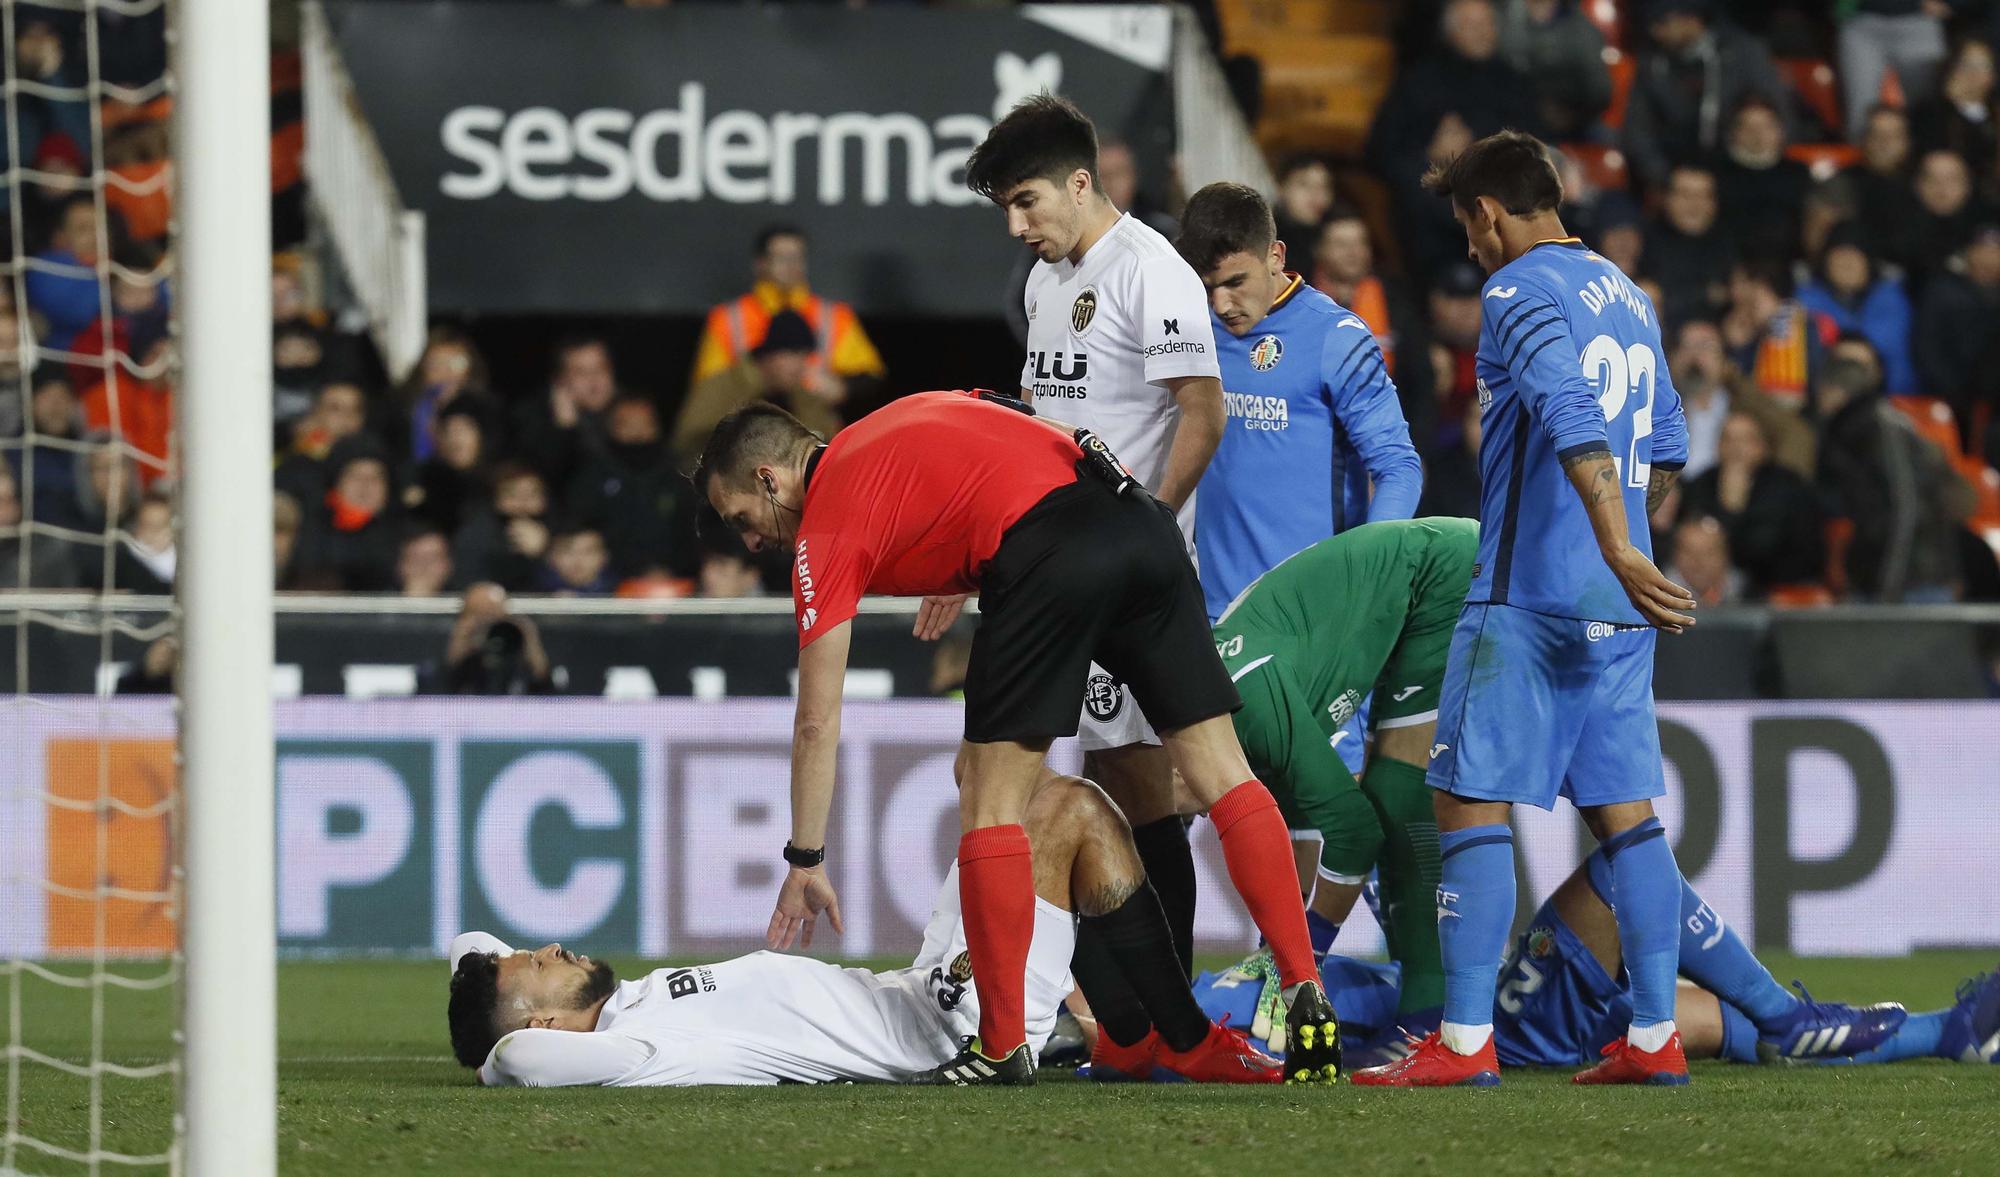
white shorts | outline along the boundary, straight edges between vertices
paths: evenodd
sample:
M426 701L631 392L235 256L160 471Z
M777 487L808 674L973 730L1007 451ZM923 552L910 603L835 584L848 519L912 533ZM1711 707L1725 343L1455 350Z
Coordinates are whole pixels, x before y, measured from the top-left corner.
M1160 745L1161 740L1146 719L1128 689L1093 662L1090 668L1083 709L1079 721L1077 737L1079 747L1086 752L1114 749L1136 744Z

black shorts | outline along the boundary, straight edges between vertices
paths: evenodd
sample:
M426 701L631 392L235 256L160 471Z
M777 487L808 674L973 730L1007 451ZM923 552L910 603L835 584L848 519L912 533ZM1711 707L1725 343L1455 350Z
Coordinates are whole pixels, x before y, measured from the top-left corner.
M978 743L1047 740L1076 734L1091 661L1125 684L1156 731L1169 732L1240 708L1241 699L1215 650L1201 589L1176 520L1163 504L1142 492L1120 496L1094 475L1082 474L1076 483L1054 489L1009 528L980 582L980 621L974 635L965 685L967 741Z

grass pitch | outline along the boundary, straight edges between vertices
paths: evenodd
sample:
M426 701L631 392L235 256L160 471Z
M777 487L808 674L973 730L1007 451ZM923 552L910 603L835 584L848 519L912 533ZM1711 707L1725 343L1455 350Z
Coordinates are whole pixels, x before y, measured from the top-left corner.
M1498 1091L1411 1091L1092 1086L1052 1075L1032 1090L926 1090L874 1087L672 1090L481 1090L450 1060L443 1011L446 971L440 962L287 963L280 968L280 1160L286 1174L479 1173L513 1168L562 1173L1056 1173L1240 1174L1581 1173L1990 1173L2000 1170L2000 1068L1924 1061L1882 1067L1783 1068L1701 1063L1687 1090L1571 1089L1566 1074L1510 1072ZM1946 1005L1959 978L1993 965L1991 954L1934 951L1903 960L1768 960L1779 978L1803 977L1820 999L1902 1000L1914 1011ZM88 1081L21 1059L18 1113L21 1133L81 1152L90 1146ZM172 1080L104 1078L102 1147L137 1154L164 1148L173 1102ZM92 1054L89 996L19 977L22 1044L76 1062ZM116 1062L153 1061L167 1055L172 993L111 993L105 1001L101 1056ZM11 1158L21 1172L71 1174L89 1170L16 1143ZM643 966L619 959L621 976Z

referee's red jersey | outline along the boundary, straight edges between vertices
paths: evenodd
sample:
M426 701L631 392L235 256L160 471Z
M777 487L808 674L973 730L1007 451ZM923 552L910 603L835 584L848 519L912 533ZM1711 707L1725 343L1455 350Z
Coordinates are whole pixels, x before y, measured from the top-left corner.
M1053 489L1074 482L1081 450L1060 431L1016 411L963 392L936 391L905 396L839 433L811 467L794 554L793 590L802 647L855 614L863 593L912 596L974 592L1006 529Z

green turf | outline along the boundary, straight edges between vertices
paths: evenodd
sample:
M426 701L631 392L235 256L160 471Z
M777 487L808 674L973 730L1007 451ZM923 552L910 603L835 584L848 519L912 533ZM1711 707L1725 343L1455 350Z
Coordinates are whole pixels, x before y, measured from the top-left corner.
M1111 1173L1589 1173L1981 1173L2000 1165L2000 1069L1928 1061L1883 1067L1798 1069L1699 1064L1689 1090L1572 1090L1563 1074L1511 1074L1497 1092L1095 1087L1053 1078L1031 1090L920 1090L873 1087L676 1090L481 1090L446 1057L442 964L398 962L287 963L281 969L280 1161L287 1174L473 1173L527 1166L529 1171L592 1173ZM1935 952L1899 960L1768 960L1779 978L1804 977L1821 999L1899 999L1915 1010L1946 1004L1958 979L1993 964L1989 954ZM24 1133L78 1149L88 1147L88 1084L23 1061L20 1117ZM105 1079L103 1146L139 1153L163 1147L173 1094L171 1081ZM28 977L20 980L24 1044L57 1057L88 1056L91 1042L88 997ZM104 1056L121 1062L162 1057L173 995L115 993L105 1003ZM84 1173L22 1148L14 1159L24 1172Z

